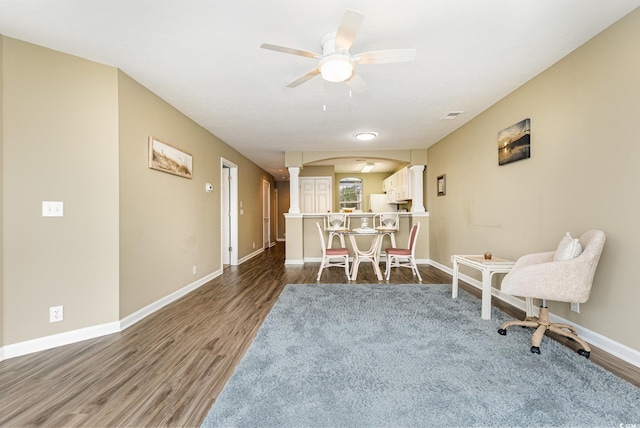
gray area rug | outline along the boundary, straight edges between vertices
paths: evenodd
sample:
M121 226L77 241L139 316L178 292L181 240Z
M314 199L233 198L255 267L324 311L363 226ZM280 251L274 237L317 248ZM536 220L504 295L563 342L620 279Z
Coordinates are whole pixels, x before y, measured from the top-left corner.
M297 285L286 286L240 364L207 415L202 427L236 426L249 427L402 427L527 426L640 426L640 389L618 378L547 337L543 339L540 356L529 353L531 330L511 327L506 337L496 334L500 324L512 318L493 307L491 320L480 320L480 300L461 290L459 299L451 299L451 285L335 284Z

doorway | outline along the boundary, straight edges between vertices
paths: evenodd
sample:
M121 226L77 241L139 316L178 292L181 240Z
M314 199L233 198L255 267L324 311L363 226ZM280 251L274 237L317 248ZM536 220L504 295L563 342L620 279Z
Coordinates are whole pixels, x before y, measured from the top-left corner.
M238 265L238 187L237 178L238 176L237 165L221 157L221 257L222 267L233 266Z

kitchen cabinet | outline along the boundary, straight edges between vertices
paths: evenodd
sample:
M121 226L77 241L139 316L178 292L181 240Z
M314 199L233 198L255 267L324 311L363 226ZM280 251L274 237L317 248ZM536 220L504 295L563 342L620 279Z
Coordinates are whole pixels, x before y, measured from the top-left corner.
M404 203L412 198L411 189L411 176L407 167L405 167L395 173L383 181L383 190L387 196L387 202L392 203Z
M396 200L400 201L404 201L412 199L411 193L410 182L411 184L410 176L408 168L404 167L396 173Z

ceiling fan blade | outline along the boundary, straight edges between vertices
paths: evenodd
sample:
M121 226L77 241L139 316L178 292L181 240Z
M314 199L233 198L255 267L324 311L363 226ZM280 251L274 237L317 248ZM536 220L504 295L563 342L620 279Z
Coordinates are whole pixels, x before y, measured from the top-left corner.
M322 55L311 52L275 45L264 43L259 47L283 53L318 59L322 57Z
M358 74L354 72L349 80L345 81L349 86L352 93L360 93L366 91L367 87L363 79Z
M320 74L320 72L318 69L314 69L308 73L292 82L287 85L287 87L292 88L294 88Z
M364 17L362 13L353 10L347 9L337 30L336 34L335 43L336 49L347 52L352 45L359 30Z
M415 60L416 54L416 49L392 49L388 50L372 51L359 54L352 57L355 63L362 64L378 64L402 62Z

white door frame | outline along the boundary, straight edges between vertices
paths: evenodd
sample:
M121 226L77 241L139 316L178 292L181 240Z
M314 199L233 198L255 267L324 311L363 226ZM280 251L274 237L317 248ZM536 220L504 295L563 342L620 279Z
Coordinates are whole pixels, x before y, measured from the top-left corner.
M263 179L263 244L262 246L265 250L271 246L271 194L270 196L271 188L271 183Z
M275 187L274 192L274 214L275 218L274 219L275 233L274 242L279 240L279 212L278 214L279 206L279 192L277 187Z
M221 157L221 190L221 198L228 198L228 201L221 200L221 266L224 266L225 256L225 252L229 252L229 264L233 266L238 265L238 169L237 165ZM229 233L229 247L226 247L224 238L222 234ZM223 168L229 168L228 180L226 179L227 175ZM225 217L228 217L228 230L226 227ZM228 206L228 212L224 208ZM228 192L223 190L228 188Z

